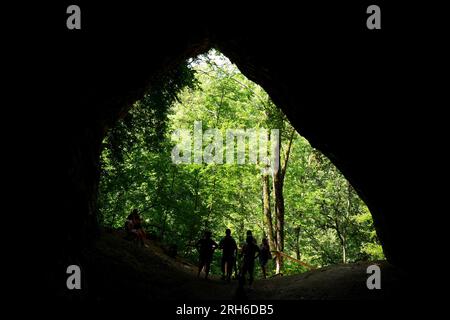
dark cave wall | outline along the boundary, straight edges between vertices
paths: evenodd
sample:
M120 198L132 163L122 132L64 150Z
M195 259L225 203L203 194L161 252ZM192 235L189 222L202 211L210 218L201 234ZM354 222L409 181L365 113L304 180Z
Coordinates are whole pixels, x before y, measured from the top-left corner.
M87 28L79 34L68 35L67 40L54 55L62 54L70 46L73 57L72 78L63 73L55 75L54 85L58 90L58 101L65 101L64 107L52 115L55 120L45 129L46 139L46 192L52 194L53 204L47 211L50 217L57 219L60 225L45 242L44 251L62 268L83 258L82 252L98 232L96 217L96 195L99 176L99 155L105 130L126 113L127 108L173 63L216 47L226 55L251 79L264 87L278 106L282 108L298 131L335 163L367 203L373 215L377 232L389 261L398 265L406 265L410 257L414 255L415 232L419 222L408 218L412 206L408 207L409 198L415 194L407 165L415 156L408 137L415 134L414 115L411 111L399 114L392 112L392 108L406 109L411 95L397 88L396 83L411 84L410 88L417 86L417 80L410 68L414 44L379 34L368 34L361 27L359 18L342 21L335 15L324 15L322 10L313 7L303 8L299 18L298 9L283 8L266 8L256 11L236 13L232 8L227 18L186 15L181 17L162 14L159 20L148 19L146 10L125 11L121 8L112 8L109 16L116 14L125 18L110 26L100 18L88 20ZM98 12L107 17L100 9L92 8L90 18ZM270 18L281 13L285 19L275 21ZM339 13L350 8L336 7ZM57 84L60 78L68 79L62 84ZM54 243L54 236L61 240Z

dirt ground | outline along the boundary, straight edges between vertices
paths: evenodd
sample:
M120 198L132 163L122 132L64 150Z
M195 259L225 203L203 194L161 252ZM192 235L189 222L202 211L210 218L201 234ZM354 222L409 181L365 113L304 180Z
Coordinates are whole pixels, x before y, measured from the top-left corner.
M116 233L104 233L97 243L96 247L86 253L88 268L88 283L89 300L102 301L111 301L127 299L135 299L140 301L163 300L236 300L352 300L393 299L413 293L404 286L406 275L385 261L335 265L292 276L280 276L263 280L256 280L252 287L246 286L238 291L238 284L236 280L227 283L216 277L207 280L196 278L196 266L179 257L173 258L166 255L163 249L152 241L147 241L148 248L138 248L130 242L123 239L121 235ZM368 290L366 284L367 277L369 276L366 272L367 266L376 263L381 267L381 290Z

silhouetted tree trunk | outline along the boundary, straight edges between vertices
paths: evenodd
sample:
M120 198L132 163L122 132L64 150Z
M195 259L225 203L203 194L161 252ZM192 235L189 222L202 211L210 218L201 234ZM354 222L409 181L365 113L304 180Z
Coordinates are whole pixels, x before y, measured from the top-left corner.
M274 195L275 207L274 206L275 211L276 223L275 227L276 231L276 252L284 252L284 225L285 209L283 192L284 180L286 172L293 140L295 135L295 130L293 127L291 133L289 137L288 145L281 168L279 164L278 166L273 166L273 175L272 173ZM277 254L276 257L276 272L278 275L281 271L283 266L283 259L281 255ZM281 146L281 135L279 135L278 140L279 146ZM277 160L280 165L280 154L278 152L278 158Z
M281 173L279 169L277 171L275 168L273 175L273 184L275 207L274 206L275 214L275 225L276 247L276 252L283 252L284 248L284 199L282 189ZM277 254L276 257L276 272L278 275L281 271L283 264L283 260L281 255Z
M342 252L342 261L343 263L347 263L347 246L345 230L345 226L342 225L339 220L339 217L336 216L326 215L328 222L323 226L324 230L328 228L332 229L337 232L336 233L340 243ZM338 212L338 208L334 208L335 212ZM322 205L322 210L324 210L324 205Z
M300 227L296 227L294 230L295 236L295 248L296 258L297 260L301 260L300 245L300 237L301 229Z
M341 244L342 252L342 261L344 264L347 263L346 254L346 239L340 227L339 223L337 219L335 219L335 229L336 231Z
M270 183L268 174L263 173L261 176L262 180L262 192L263 212L264 224L269 244L271 250L276 250L276 245L274 237L274 231L273 226L271 209L270 202Z

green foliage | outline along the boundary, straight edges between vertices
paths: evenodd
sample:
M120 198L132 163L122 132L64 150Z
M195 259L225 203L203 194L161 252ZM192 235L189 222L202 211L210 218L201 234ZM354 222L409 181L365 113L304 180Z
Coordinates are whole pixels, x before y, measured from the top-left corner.
M102 173L99 190L99 205L102 224L118 228L122 227L126 216L134 207L139 210L145 222L145 227L150 235L168 244L176 244L179 253L193 260L198 257L194 245L205 229L211 230L217 242L223 236L226 228L231 228L238 243L244 243L246 230L251 229L259 242L264 235L263 214L261 194L261 172L258 165L172 164L171 151L174 145L170 135L174 130L183 128L193 130L193 121L202 121L204 130L217 127L223 134L227 128L279 128L283 137L289 136L293 129L284 115L272 102L262 88L250 81L224 57L214 51L172 71L141 100L135 103L129 114L110 131L105 139L102 155ZM312 265L319 266L360 260L383 259L383 254L375 233L370 212L353 188L332 163L302 137L295 133L284 186L286 221L285 253ZM302 272L307 269L287 259L283 271L288 274ZM273 274L274 264L271 260L268 265L269 273ZM282 139L282 152L286 147L286 139ZM218 272L218 264L214 264L212 272Z

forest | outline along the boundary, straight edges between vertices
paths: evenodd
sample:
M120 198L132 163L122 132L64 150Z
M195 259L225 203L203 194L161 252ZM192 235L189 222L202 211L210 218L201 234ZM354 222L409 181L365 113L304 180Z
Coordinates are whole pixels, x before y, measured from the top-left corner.
M100 224L106 228L123 229L125 219L133 209L137 209L142 217L145 229L150 238L176 249L177 254L195 263L198 255L195 245L205 230L209 230L217 242L223 237L227 228L232 229L232 235L239 244L244 243L246 231L251 229L259 244L262 238L267 238L274 258L269 264L269 274L293 274L333 264L385 259L374 228L371 213L356 191L329 159L316 149L292 127L287 118L270 98L263 88L246 78L239 69L217 50L212 50L173 68L141 99L134 104L127 115L111 128L103 142L98 200ZM173 151L180 137L176 132L192 132L196 122L204 132L214 129L225 140L227 129L265 129L271 142L279 146L275 166L265 161L246 161L239 163L195 161L195 152L186 163L173 162ZM221 156L238 151L227 144L222 150L214 150L213 156ZM200 150L208 150L209 139L204 134ZM212 273L219 273L219 265L213 263ZM273 129L278 129L278 135L271 134Z

